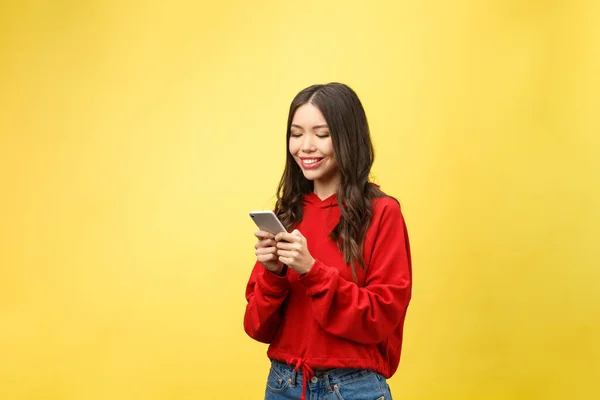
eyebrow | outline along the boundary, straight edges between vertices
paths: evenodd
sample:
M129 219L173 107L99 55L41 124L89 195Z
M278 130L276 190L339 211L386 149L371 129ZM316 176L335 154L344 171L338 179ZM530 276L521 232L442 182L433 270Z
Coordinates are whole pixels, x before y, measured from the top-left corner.
M320 125L316 125L312 127L313 131L315 129L327 128L327 129L329 128L327 124L322 124ZM291 127L300 128L298 129L303 129L303 127L299 125L295 124L291 124Z

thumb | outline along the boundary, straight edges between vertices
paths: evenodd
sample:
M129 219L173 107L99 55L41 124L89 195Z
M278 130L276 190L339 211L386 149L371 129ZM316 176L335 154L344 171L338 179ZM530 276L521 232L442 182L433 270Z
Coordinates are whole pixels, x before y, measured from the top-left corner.
M294 229L291 233L291 234L296 236L304 238L303 237L303 236L299 230L298 229Z

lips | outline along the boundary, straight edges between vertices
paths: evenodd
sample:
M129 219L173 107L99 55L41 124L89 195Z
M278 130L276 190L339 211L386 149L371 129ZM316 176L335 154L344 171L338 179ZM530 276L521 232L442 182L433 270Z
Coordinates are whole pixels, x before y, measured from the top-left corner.
M303 169L313 169L317 168L322 164L323 158L314 157L312 158L300 158Z

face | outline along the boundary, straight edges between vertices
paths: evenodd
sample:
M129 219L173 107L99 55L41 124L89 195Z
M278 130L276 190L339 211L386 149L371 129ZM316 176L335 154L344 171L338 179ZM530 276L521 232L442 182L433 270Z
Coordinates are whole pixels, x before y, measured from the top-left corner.
M291 131L291 135L289 141L289 151L302 170L305 177L319 185L326 184L333 182L339 177L339 172L334 155L333 145L329 128L327 122L319 109L315 106L309 103L301 106L297 109L292 120Z

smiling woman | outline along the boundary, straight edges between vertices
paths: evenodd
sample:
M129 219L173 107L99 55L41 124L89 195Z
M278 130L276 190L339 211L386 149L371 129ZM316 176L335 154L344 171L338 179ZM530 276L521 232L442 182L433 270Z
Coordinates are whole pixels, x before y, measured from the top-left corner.
M244 321L245 331L257 341L270 343L268 355L272 363L264 399L304 399L308 390L319 398L370 399L388 399L392 397L386 380L394 374L399 364L405 315L411 297L412 279L410 251L407 232L398 202L384 193L368 180L374 156L365 112L356 93L346 85L333 83L325 85L315 85L301 91L291 103L287 132L288 150L286 165L279 187L276 213L288 231L276 235L257 230L256 263L246 289L247 306Z
M327 122L318 107L312 104L308 103L299 107L295 112L291 128L289 144L289 151L303 171L305 178L314 182L314 192L321 198L325 198L335 193L340 179L340 173L335 160L332 140Z
M377 156L370 177L402 201L402 213L410 226L411 252L416 265L413 294L405 327L399 370L388 381L396 398L407 400L600 400L600 367L600 1L578 0L531 1L507 0L349 1L157 1L121 0L53 1L1 1L0 10L0 399L91 400L262 399L269 365L265 346L248 337L241 324L246 307L244 292L254 262L251 209L274 209L273 195L287 155L288 171L279 209L299 226L315 263L305 278L339 264L338 279L348 292L316 285L309 298L294 279L280 308L283 317L251 325L266 309L261 299L279 301L271 277L260 265L248 312L248 331L277 348L294 328L300 337L289 349L297 354L340 357L344 348L319 343L321 328L361 349L353 329L380 328L366 317L347 326L333 321L357 312L346 298L354 293L352 273L329 238L329 213L337 213L340 199L350 217L360 214L362 176L355 184L342 183L334 198L321 200L304 174L321 172L303 169L288 151L287 111L294 94L313 83L341 79L353 85L365 107ZM365 141L359 154L344 146L344 127L360 123L361 112L343 113L333 86L304 92L293 116L307 103L316 106L327 121L341 182L348 182L370 165ZM269 386L282 391L291 376L275 366ZM350 389L349 374L334 383L344 399ZM364 248L381 257L381 246L365 240ZM331 316L317 303L331 294ZM340 234L355 228L343 218ZM314 137L315 153L324 156L318 137ZM364 254L369 273L375 264ZM344 243L352 250L354 233ZM365 286L373 293L375 276ZM362 268L354 263L361 284ZM308 268L301 259L294 267Z

